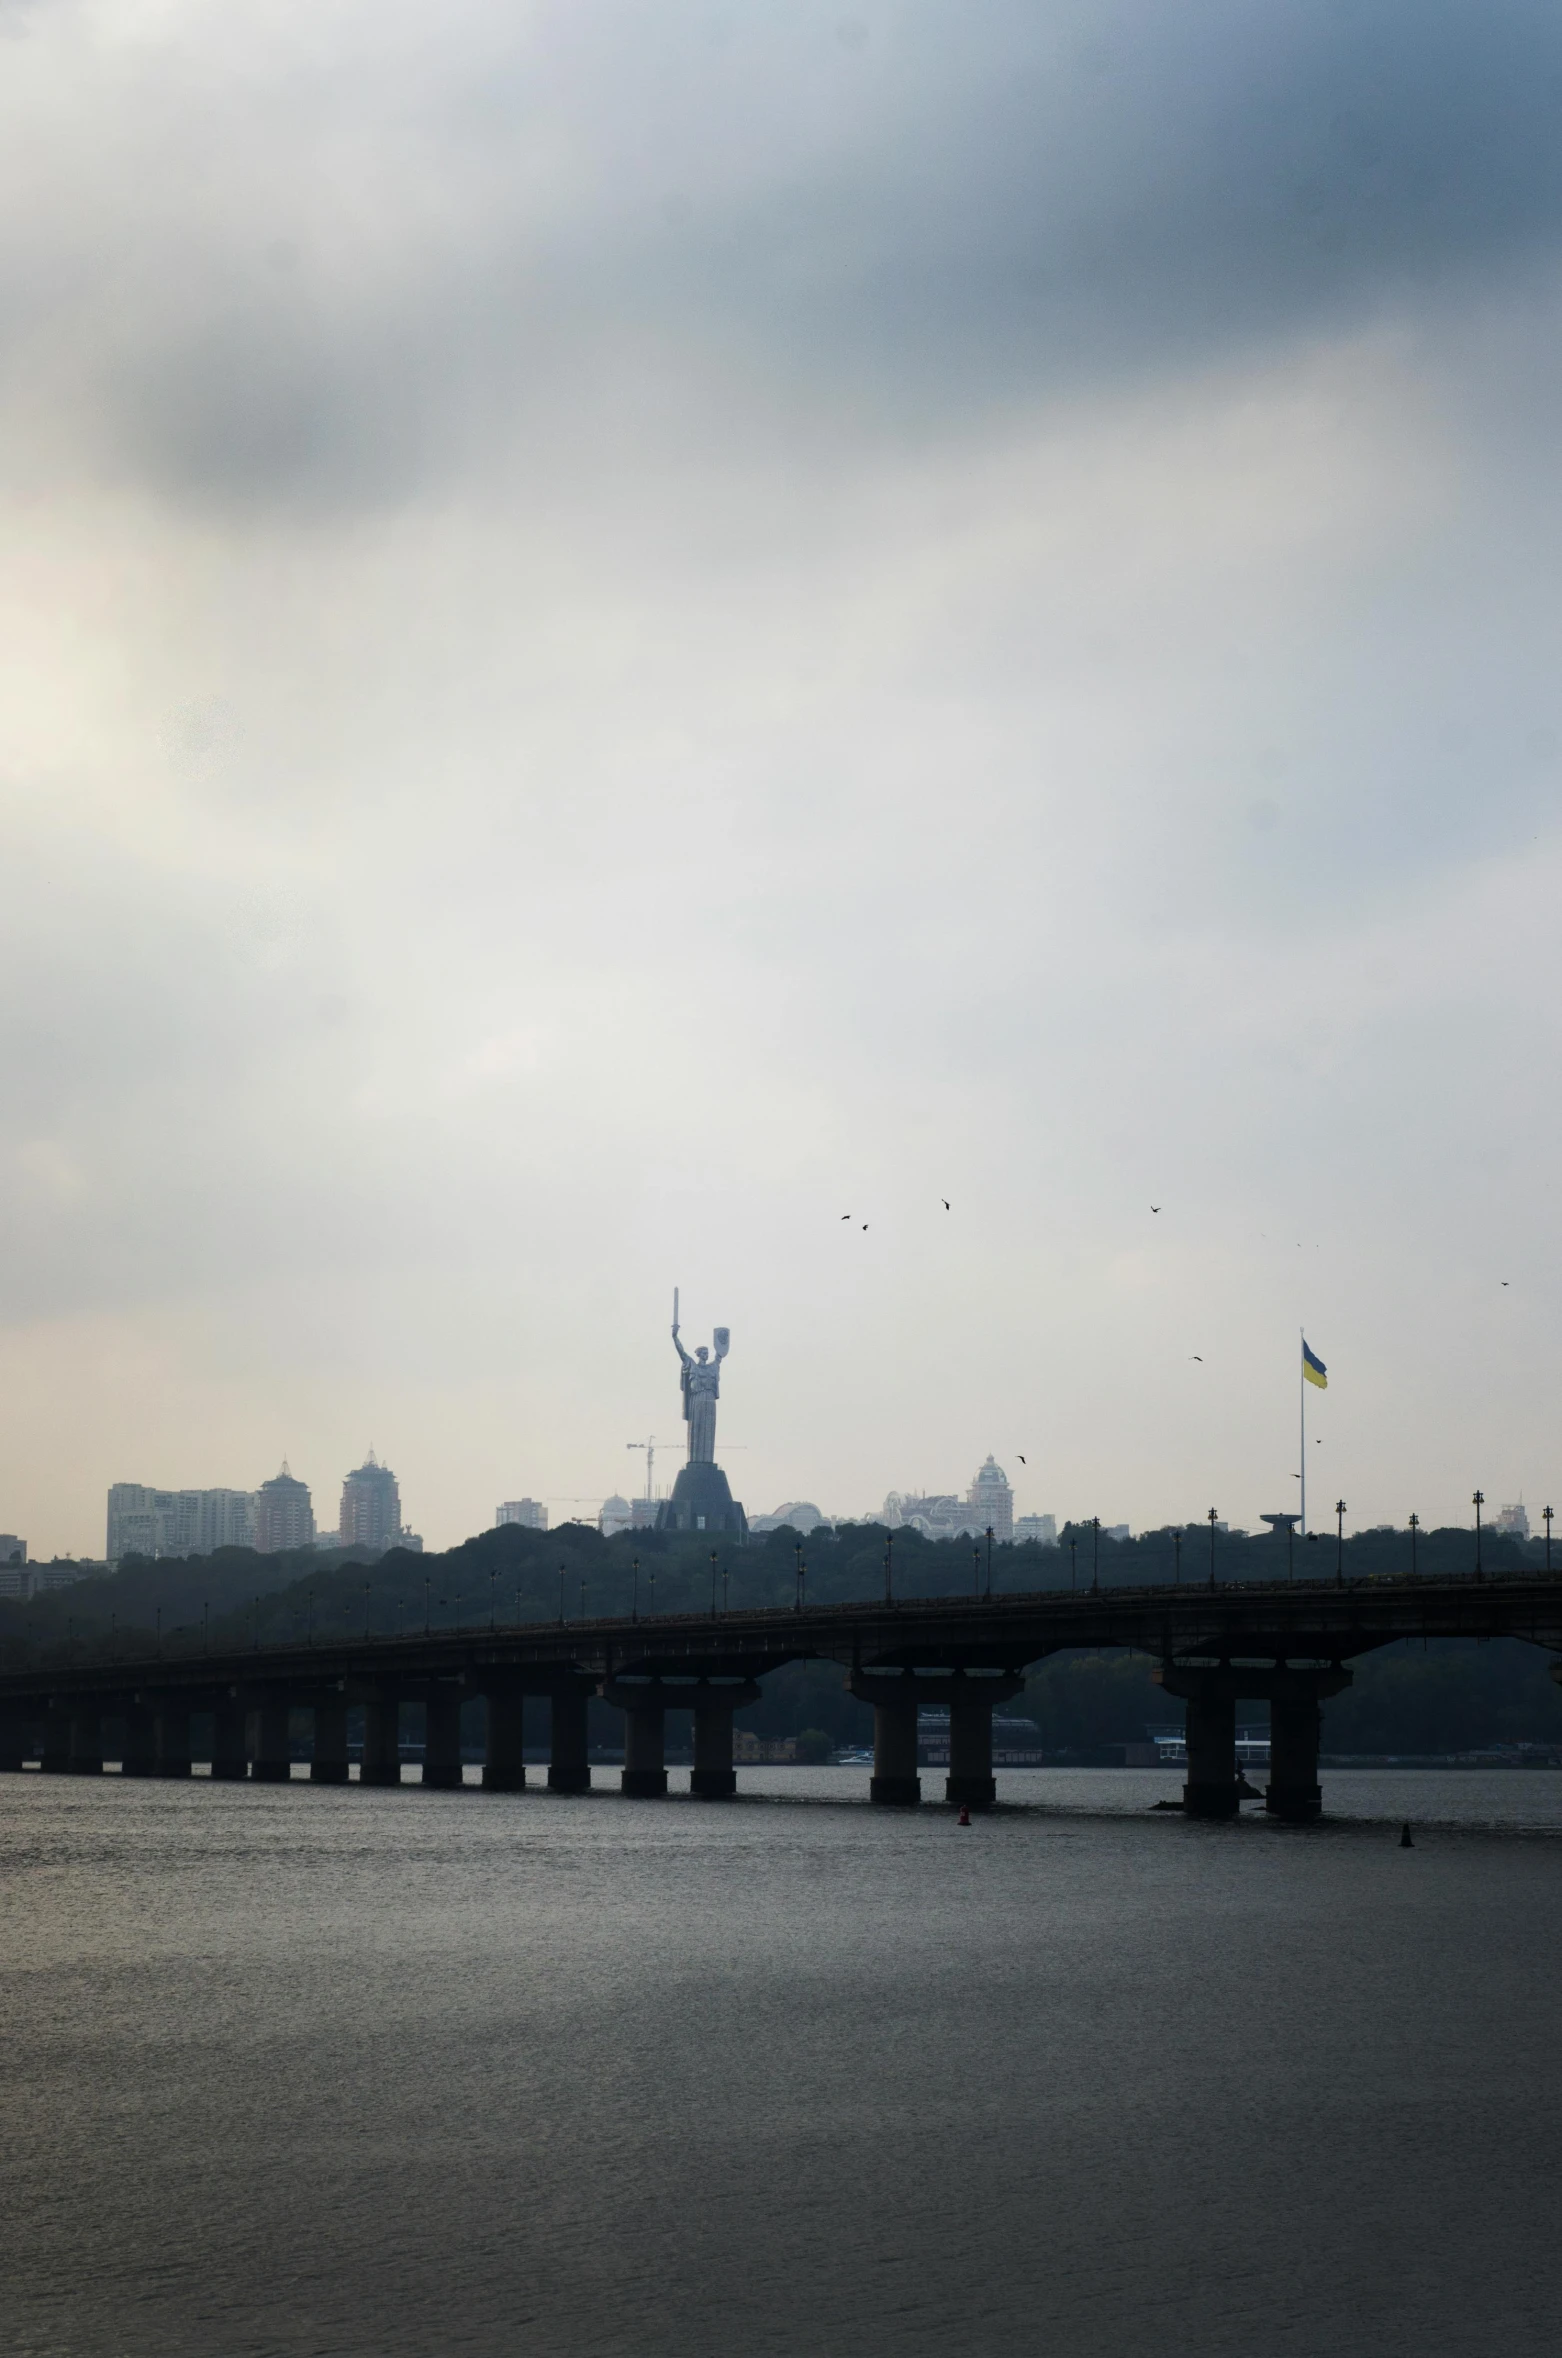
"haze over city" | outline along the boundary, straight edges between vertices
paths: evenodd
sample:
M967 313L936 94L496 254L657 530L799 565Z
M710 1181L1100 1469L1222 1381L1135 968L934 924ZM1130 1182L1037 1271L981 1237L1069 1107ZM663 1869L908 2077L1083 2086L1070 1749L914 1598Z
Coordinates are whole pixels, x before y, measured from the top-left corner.
M742 1496L866 1513L893 1488L961 1489L991 1450L1028 1510L1148 1524L1291 1505L1300 1325L1330 1363L1313 1458L1352 1523L1466 1520L1471 1490L1536 1502L1554 1485L1558 699L1556 21L1524 10L1398 9L745 7L446 9L281 6L10 10L4 47L0 544L8 951L3 1094L4 1522L38 1553L98 1553L108 1483L253 1486L287 1458L326 1501L373 1440L432 1547L484 1526L499 1499L629 1489L631 1438L679 1432L666 1325L675 1281L691 1326L732 1325L722 1428Z

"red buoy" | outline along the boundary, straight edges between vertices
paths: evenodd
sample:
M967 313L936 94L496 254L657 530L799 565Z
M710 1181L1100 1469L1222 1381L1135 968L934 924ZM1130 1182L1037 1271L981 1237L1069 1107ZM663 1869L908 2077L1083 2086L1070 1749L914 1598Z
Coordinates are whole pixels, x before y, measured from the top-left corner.
M962 1804L957 1822L961 1826L969 1826L972 1822L969 1807Z

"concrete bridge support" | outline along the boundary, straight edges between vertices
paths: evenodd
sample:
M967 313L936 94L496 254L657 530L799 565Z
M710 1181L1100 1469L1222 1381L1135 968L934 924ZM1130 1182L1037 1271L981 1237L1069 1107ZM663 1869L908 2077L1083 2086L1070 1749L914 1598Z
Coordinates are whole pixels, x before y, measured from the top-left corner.
M690 1784L691 1795L702 1798L730 1798L736 1793L736 1776L733 1761L733 1721L735 1709L760 1699L761 1689L754 1681L716 1683L702 1679L694 1691L694 1761Z
M1239 1814L1240 1798L1235 1749L1235 1718L1237 1695L1228 1680L1214 1672L1196 1681L1187 1697L1186 1722L1187 1773L1182 1801L1187 1815L1226 1820Z
M627 1797L663 1797L668 1790L665 1762L665 1692L659 1680L604 1683L604 1697L625 1714L624 1759L620 1788ZM679 1700L687 1702L687 1691L680 1693Z
M869 1796L876 1805L911 1806L920 1801L920 1781L917 1770L918 1681L913 1671L886 1674L854 1674L848 1682L853 1696L872 1705L874 1712L874 1763ZM946 1699L951 1681L938 1681L939 1699Z
M487 1726L482 1782L486 1791L520 1791L526 1788L526 1769L524 1755L524 1692L507 1686L490 1687L486 1696Z
M425 1749L420 1782L426 1787L455 1790L465 1784L461 1754L460 1717L464 1688L452 1681L432 1681L425 1693Z
M349 1765L346 1697L340 1690L316 1696L313 1706L313 1727L310 1778L313 1782L344 1784L349 1781Z
M1183 1805L1188 1815L1217 1819L1233 1818L1241 1805L1235 1747L1236 1708L1240 1699L1268 1700L1271 1713L1271 1767L1265 1807L1270 1814L1295 1822L1305 1822L1321 1815L1318 1760L1322 1700L1351 1684L1351 1673L1337 1666L1305 1670L1279 1662L1271 1667L1162 1665L1154 1675L1166 1692L1187 1700L1187 1769Z
M211 1776L214 1781L236 1781L244 1778L247 1772L246 1711L238 1696L230 1692L216 1696L213 1702L213 1723Z
M70 1718L69 1770L74 1774L101 1774L103 1770L102 1713L97 1699L82 1698L73 1703Z
M186 1702L163 1698L157 1704L154 1717L154 1773L160 1778L181 1779L192 1775L191 1728L191 1710Z
M1338 1669L1331 1671L1277 1671L1269 1691L1271 1722L1271 1761L1265 1804L1266 1812L1292 1822L1307 1822L1321 1816L1322 1797L1318 1769L1323 1700L1351 1684L1351 1672Z
M364 1704L364 1741L360 1780L362 1784L383 1786L400 1784L401 1779L399 1748L399 1721L400 1699L396 1691L380 1688L369 1691Z
M45 1710L40 1760L41 1769L47 1773L68 1773L71 1761L71 1717L69 1709L63 1702L51 1701Z
M956 1673L950 1684L950 1761L945 1793L951 1806L989 1809L996 1803L996 1788L992 1757L992 1716L995 1706L1023 1690L1022 1677L974 1677L964 1671Z
M21 1770L29 1754L32 1738L32 1730L25 1711L4 1705L0 1710L0 1773Z
M128 1777L149 1777L157 1774L157 1713L150 1704L135 1698L127 1704L123 1715L124 1733L121 1760L121 1773Z
M588 1730L588 1704L592 1688L588 1681L556 1684L551 1691L551 1748L547 1782L550 1790L565 1792L588 1791L591 1784Z
M287 1697L268 1696L262 1699L254 1713L255 1734L251 1773L254 1781L283 1782L291 1780L290 1709Z

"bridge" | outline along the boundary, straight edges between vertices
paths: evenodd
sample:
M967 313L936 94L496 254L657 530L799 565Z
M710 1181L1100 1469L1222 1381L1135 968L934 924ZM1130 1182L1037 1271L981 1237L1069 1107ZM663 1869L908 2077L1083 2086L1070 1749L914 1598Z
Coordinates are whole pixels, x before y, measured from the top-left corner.
M123 1775L190 1776L192 1717L211 1715L211 1776L281 1782L291 1777L291 1715L312 1715L311 1779L349 1781L348 1708L363 1709L362 1784L399 1783L401 1704L422 1703L427 1724L421 1782L450 1789L463 1784L460 1721L464 1701L485 1699L484 1787L514 1793L527 1787L522 1732L525 1698L547 1697L552 1731L546 1785L557 1792L588 1790L587 1704L598 1694L624 1714L623 1792L644 1797L666 1793L665 1713L690 1710L694 1727L693 1794L713 1800L734 1794L733 1712L759 1697L764 1675L796 1660L837 1663L852 1694L874 1709L873 1802L896 1807L919 1802L918 1706L937 1702L951 1713L947 1802L979 1809L993 1805L992 1708L1018 1692L1027 1666L1063 1649L1132 1649L1155 1657L1160 1685L1187 1705L1186 1812L1208 1819L1234 1816L1241 1796L1234 1741L1238 1701L1267 1699L1271 1720L1270 1813L1297 1822L1321 1814L1318 1766L1322 1705L1351 1682L1350 1659L1404 1638L1520 1638L1562 1656L1562 1576L1520 1574L1188 1584L517 1624L235 1651L165 1654L124 1636L109 1652L0 1674L0 1770L101 1774L107 1728L118 1724Z

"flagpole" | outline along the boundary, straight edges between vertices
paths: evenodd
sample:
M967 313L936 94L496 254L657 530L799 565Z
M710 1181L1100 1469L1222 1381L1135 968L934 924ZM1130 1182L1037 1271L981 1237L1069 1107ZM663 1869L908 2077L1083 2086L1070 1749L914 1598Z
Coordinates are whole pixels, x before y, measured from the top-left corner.
M1305 1356L1299 1357L1298 1368L1300 1419L1300 1524L1302 1536L1306 1537L1306 1464L1305 1401L1306 1397ZM1305 1354L1305 1330L1300 1330L1302 1350Z

